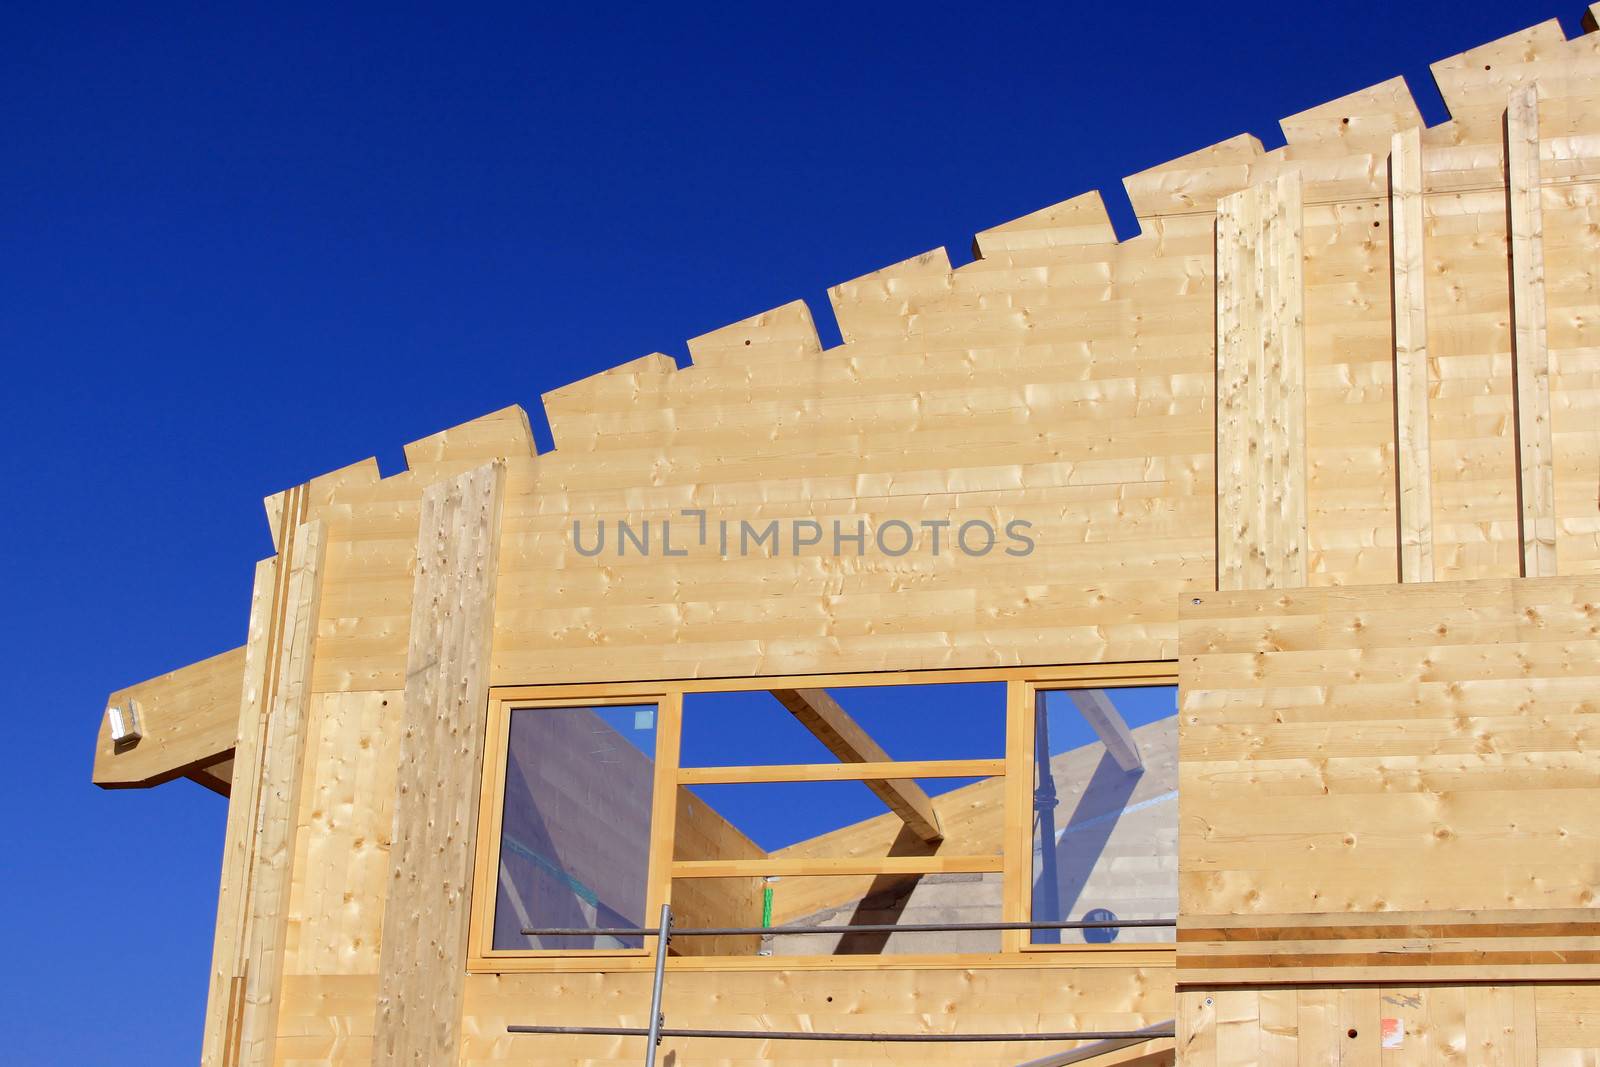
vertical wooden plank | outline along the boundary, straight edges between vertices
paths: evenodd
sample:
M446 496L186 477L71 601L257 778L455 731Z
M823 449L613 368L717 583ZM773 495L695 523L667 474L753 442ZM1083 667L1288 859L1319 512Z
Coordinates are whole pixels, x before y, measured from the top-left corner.
M505 466L496 461L430 487L423 492L408 652L390 884L382 927L374 1064L449 1067L457 1063L470 915L469 909L486 720Z
M253 829L259 793L260 754L266 715L269 635L273 628L277 566L276 557L256 564L245 656L244 678L227 817L214 938L213 955L202 1044L201 1067L221 1067L228 1044L229 1022L242 973L241 952L248 874L254 843Z
M1279 178L1273 187L1272 217L1263 234L1263 245L1270 255L1266 308L1270 330L1262 345L1272 392L1267 428L1276 476L1267 486L1272 550L1268 554L1267 588L1301 588L1307 581L1307 499L1304 332L1303 237L1302 183L1298 173Z
M1429 405L1430 379L1427 339L1422 153L1419 127L1393 134L1390 165L1393 332L1398 508L1399 579L1404 582L1430 582L1434 580Z
M1175 1033L1177 1060L1186 1067L1217 1067L1217 1016L1214 995L1211 991L1186 991L1179 994Z
M1431 1032L1427 1024L1427 1012L1425 1002L1426 990L1420 987L1385 987L1380 990L1379 1001L1380 1024L1383 1018L1395 1019L1399 1027L1397 1048L1380 1049L1381 1061L1384 1067L1423 1067L1431 1062L1430 1051L1432 1041Z
M644 925L653 926L659 921L661 905L671 901L671 865L674 858L678 789L677 777L680 764L682 713L682 693L674 691L665 695L659 700L655 748L655 755ZM654 941L647 938L646 947L654 948Z
M1476 1062L1471 1057L1467 1039L1467 1003L1466 990L1462 987L1437 986L1427 988L1425 1000L1427 1009L1430 1040L1430 1063L1468 1065Z
M1514 1063L1519 1067L1538 1067L1539 1045L1537 1026L1537 999L1540 989L1532 985L1518 985L1513 988Z
M1273 1065L1295 1065L1298 1061L1298 991L1291 987L1264 989L1259 992L1259 1051L1261 1063Z
M1363 986L1337 990L1339 1019L1336 1037L1340 1044L1341 1054L1340 1062L1347 1067L1377 1067L1381 1062L1381 1049L1379 991L1377 987Z
M325 536L321 521L299 525L288 545L287 580L282 585L284 604L272 673L272 687L259 761L259 798L253 826L254 846L247 896L247 924L241 940L244 964L238 1027L238 1063L252 1067L270 1067L274 1055L305 748L305 729L310 698L310 674L320 604Z
M1513 986L1474 985L1466 987L1466 1059L1473 1064L1488 1067L1514 1067L1515 1058Z
M1259 1062L1261 1051L1260 1004L1258 991L1253 989L1214 991L1211 995L1214 1000L1216 1025L1216 1067L1251 1067Z
M1240 355L1247 347L1246 331L1255 319L1244 314L1241 305L1253 246L1244 239L1244 234L1254 230L1255 195L1249 189L1219 201L1216 225L1216 408L1217 579L1219 590L1245 587L1245 547L1250 532L1248 498L1252 484L1249 478L1249 438L1247 414L1250 386L1247 361Z
M1029 922L1031 913L1032 851L1033 742L1035 693L1032 687L1023 682L1012 680L1007 683L1006 744L1006 774L1003 785L1004 797L1002 851L1002 922ZM1002 952L1018 952L1030 941L1029 931L1004 929L1001 933Z
M1217 281L1217 452L1218 582L1221 589L1290 588L1305 586L1307 566L1302 203L1301 182L1297 172L1219 200L1216 239Z
M1540 169L1537 85L1527 85L1511 91L1506 118L1506 146L1514 333L1514 376L1523 576L1556 576L1556 523L1554 505L1554 461L1551 417Z
M1299 991L1297 1010L1297 1038L1298 1064L1302 1067L1337 1067L1341 1062L1341 1049L1345 1039L1343 1031L1339 1029L1340 1017L1338 990L1327 988L1306 988Z

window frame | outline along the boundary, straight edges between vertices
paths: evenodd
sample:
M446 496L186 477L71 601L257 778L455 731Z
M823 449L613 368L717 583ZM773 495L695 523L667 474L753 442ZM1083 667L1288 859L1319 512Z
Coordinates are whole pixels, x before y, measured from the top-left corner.
M520 959L638 957L654 956L654 937L645 937L640 947L527 949L498 949L493 946L494 922L501 857L510 726L514 711L626 706L650 702L656 706L655 743L646 884L645 921L640 925L651 926L650 916L658 915L666 886L657 869L658 834L662 834L662 791L664 778L669 790L675 785L676 755L681 717L681 692L644 692L620 695L519 698L492 691L487 720L485 757L480 797L473 891L469 921L469 970L495 970L504 961ZM669 821L664 833L668 840L666 854L670 856L675 805L669 795L665 812Z
M1169 679L1155 679L1059 683L1053 682L1027 681L1016 687L1020 692L1021 713L1017 726L1017 741L1022 757L1026 760L1027 773L1018 775L1024 786L1020 799L1022 828L1021 854L1022 870L1007 886L1017 894L1014 904L1015 921L1027 922L1032 920L1033 835L1031 814L1035 772L1036 718L1039 699L1044 693L1085 689L1144 688L1177 687L1178 679L1175 669ZM1013 935L1014 951L1025 953L1080 953L1086 949L1104 950L1116 948L1116 942L1086 945L1073 943L1034 943L1031 930L1005 931ZM1153 948L1175 947L1175 942L1131 941L1125 947ZM1007 816L1012 814L1012 797L1007 797ZM1014 753L1008 746L1008 762Z
M706 773L755 772L758 768L682 768L680 762L683 696L690 693L743 692L791 688L838 689L973 682L1006 682L1003 767L991 760L891 761L925 772L929 763L983 764L1004 782L1000 856L930 856L930 871L949 865L988 866L1002 874L1001 922L1027 922L1031 905L1034 712L1037 693L1060 689L1176 686L1179 668L1174 660L1133 663L877 672L590 684L572 683L495 687L490 693L470 919L468 971L478 973L507 973L569 969L642 970L652 966L656 938L646 936L640 948L592 949L493 949L492 941L511 712L522 709L614 706L653 701L658 710L644 927L654 926L675 878L707 876L674 860L678 786L704 781ZM1001 930L999 954L961 954L829 956L673 956L667 963L675 969L915 968L1046 953L1070 954L1077 965L1115 966L1145 963L1171 965L1175 942L1114 942L1106 944L1033 944L1027 930ZM800 866L785 866L784 877L815 877L842 873L827 858L818 858ZM837 771L808 775L804 768L833 765L781 765L788 781L836 781ZM903 864L884 863L882 870L902 873Z

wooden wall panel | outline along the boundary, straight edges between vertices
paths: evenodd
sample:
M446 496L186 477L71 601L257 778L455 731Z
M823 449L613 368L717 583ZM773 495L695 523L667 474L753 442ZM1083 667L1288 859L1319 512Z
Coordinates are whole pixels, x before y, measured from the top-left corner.
M868 975L851 969L712 972L669 968L663 1008L671 1026L704 1028L923 1031L963 1029L1004 1032L1043 1028L1138 1027L1171 1019L1174 999L1169 969L1157 967L996 967L976 965L959 969L890 968ZM641 1038L518 1036L504 1032L511 1023L644 1026L650 999L651 974L590 972L573 974L475 975L467 979L461 1064L565 1063L634 1066L643 1059ZM954 1063L1008 1067L1062 1047L1035 1043L905 1045L667 1039L656 1062L684 1065L709 1062L732 1067L776 1062L802 1064ZM374 996L375 978L347 976L304 976L287 985L282 1066L352 1067L369 1063L374 1040L369 1016L361 1008ZM1096 1061L1097 1066L1136 1062L1142 1067L1173 1063L1170 1040L1157 1040Z
M317 695L313 698L307 745L307 775L302 791L294 881L289 904L286 972L290 974L376 974L392 837L404 693L399 691Z
M1248 973L1301 981L1334 968L1497 965L1499 974L1546 974L1514 968L1574 968L1577 974L1600 973L1600 925L1580 924L1568 909L1593 908L1600 879L1600 810L1587 801L1600 772L1592 737L1600 725L1600 634L1595 619L1600 579L1488 581L1269 593L1216 593L1184 607L1180 694L1180 972L1208 982Z
M1178 993L1178 1063L1186 1067L1219 1067L1229 1064L1260 1064L1266 1067L1323 1067L1328 1064L1369 1064L1387 1067L1583 1067L1600 1061L1600 985L1487 983L1470 985L1386 985L1344 988L1320 986L1268 989L1188 990Z
M385 902L377 1003L377 1033L372 1062L376 1065L435 1065L456 1063L476 836L476 808L481 781L492 627L504 484L504 467L495 461L429 488L423 493L404 704L405 728L400 741L390 887Z
M923 1032L946 1030L1005 1032L1144 1026L1171 1018L1173 996L1167 971L1110 967L1099 969L1046 969L882 970L867 977L848 971L669 973L662 1010L673 1027L710 1028ZM511 1023L646 1025L650 996L649 973L624 975L540 976L475 976L469 982L464 1063L557 1062L632 1065L642 1056L642 1039L516 1036L503 1032ZM848 1064L895 1063L955 1063L1009 1067L1059 1048L1035 1043L886 1045L722 1040L712 1043L667 1039L657 1062L743 1064L776 1062Z

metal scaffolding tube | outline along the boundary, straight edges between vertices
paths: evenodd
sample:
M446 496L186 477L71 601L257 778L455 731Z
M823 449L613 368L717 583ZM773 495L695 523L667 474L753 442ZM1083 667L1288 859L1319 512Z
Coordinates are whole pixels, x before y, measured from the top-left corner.
M1035 1033L864 1033L659 1028L508 1025L507 1032L517 1034L682 1038L829 1041L888 1043L1001 1043L1019 1041L1035 1042L1100 1041L1127 1041L1131 1043L1150 1039L1175 1037L1175 1032L1170 1023L1161 1028L1117 1031L1086 1031Z
M646 1056L646 1067L655 1067L656 1051L661 1041L663 1018L661 1009L664 981L664 970L671 934L671 904L663 903L661 911L654 974Z
M1177 919L1118 919L1036 922L865 924L804 926L672 928L672 937L696 936L783 935L827 933L932 932L1062 929L1171 928L1177 926ZM659 928L631 927L608 927L604 928L526 928L520 931L524 936L655 936Z
M1017 1067L1064 1067L1094 1059L1114 1051L1134 1046L1153 1039L1173 1037L1175 1032L1175 1020L1170 1019L1152 1025L1136 1032L1137 1036L1112 1039L1103 1039L1090 1044L1025 1062Z

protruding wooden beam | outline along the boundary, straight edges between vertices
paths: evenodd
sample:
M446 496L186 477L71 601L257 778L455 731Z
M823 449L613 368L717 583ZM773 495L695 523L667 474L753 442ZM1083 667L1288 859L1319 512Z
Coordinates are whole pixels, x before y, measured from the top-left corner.
M1434 581L1430 431L1429 424L1430 371L1428 357L1424 244L1423 177L1420 127L1393 134L1390 163L1393 332L1399 563L1398 572L1401 582L1429 582Z
M1557 575L1553 450L1551 418L1540 173L1540 150L1537 85L1526 85L1511 91L1506 118L1509 217L1514 333L1514 386L1516 402L1516 438L1519 457L1519 495L1523 577L1545 577Z
M773 695L843 763L889 762L890 758L883 748L823 689L772 690ZM920 837L929 842L941 840L943 836L932 801L913 779L878 779L865 781L865 785L906 822L907 826Z
M373 1059L375 1067L416 1067L458 1063L466 966L469 910L487 710L488 680L506 465L496 461L425 489L422 498L408 653L390 880L383 918Z
M1108 752L1122 770L1132 771L1142 768L1142 758L1125 720L1104 691L1096 689L1067 690L1073 703L1099 737Z
M112 740L107 715L102 715L93 771L93 783L103 788L133 788L154 786L218 762L234 747L238 725L246 652L243 646L110 694L106 706L126 709L130 701L136 706L141 737L135 743L119 745Z
M1217 430L1217 584L1222 590L1303 587L1307 580L1307 498L1301 180L1296 172L1222 198L1218 203L1216 238Z

